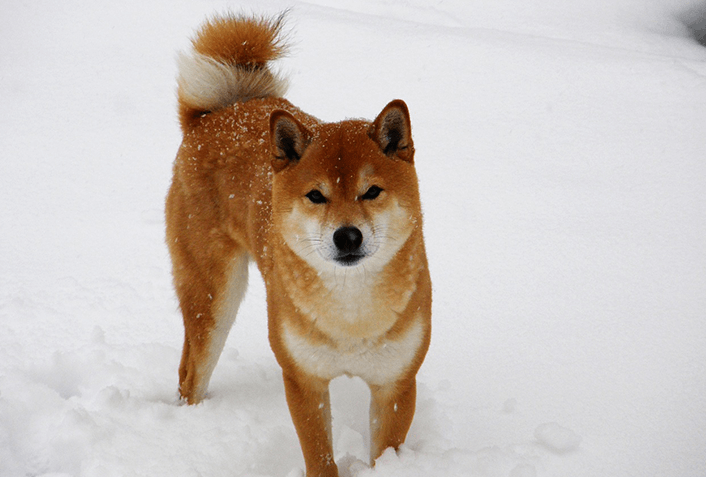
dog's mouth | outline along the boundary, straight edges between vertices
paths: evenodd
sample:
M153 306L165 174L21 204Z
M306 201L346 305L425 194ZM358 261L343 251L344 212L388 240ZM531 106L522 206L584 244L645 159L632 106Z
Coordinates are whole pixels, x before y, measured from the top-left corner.
M359 263L367 255L361 254L348 253L350 254L345 254L335 257L335 261L340 265L347 266L353 266Z

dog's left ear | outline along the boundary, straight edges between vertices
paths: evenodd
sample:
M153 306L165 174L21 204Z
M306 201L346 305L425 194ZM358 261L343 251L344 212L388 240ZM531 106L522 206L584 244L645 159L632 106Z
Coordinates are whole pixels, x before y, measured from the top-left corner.
M377 143L384 154L390 157L395 157L411 163L413 162L414 150L411 134L411 124L408 109L403 100L393 100L385 107L372 124L369 133L371 138Z
M273 155L272 164L275 172L279 172L291 164L298 162L304 153L311 140L311 133L289 113L283 110L275 110L270 117L270 135Z

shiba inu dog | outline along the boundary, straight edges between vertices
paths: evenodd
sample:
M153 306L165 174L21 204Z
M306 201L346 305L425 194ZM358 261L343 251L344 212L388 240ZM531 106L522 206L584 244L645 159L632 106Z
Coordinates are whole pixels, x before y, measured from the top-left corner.
M246 288L249 261L255 261L266 283L270 345L283 372L287 403L302 447L308 477L338 475L333 458L328 383L339 375L360 376L371 388L371 459L377 458L388 446L396 448L404 441L414 416L416 388L415 377L426 353L431 334L431 286L422 233L422 220L408 107L399 99L387 104L373 122L358 119L325 124L282 99L287 84L267 66L287 50L282 37L282 17L269 19L225 15L206 21L193 40L193 50L179 59L178 100L183 140L174 164L173 181L166 202L167 240L173 264L173 277L185 325L185 339L179 373L179 391L188 404L201 402Z

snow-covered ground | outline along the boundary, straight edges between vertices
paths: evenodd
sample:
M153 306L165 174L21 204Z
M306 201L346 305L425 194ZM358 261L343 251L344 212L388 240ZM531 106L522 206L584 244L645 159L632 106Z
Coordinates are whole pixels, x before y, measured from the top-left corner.
M529 0L243 1L236 5L218 0L90 2L90 0L4 2L0 8L0 380L0 476L301 476L303 461L285 403L280 373L267 344L263 285L253 269L250 290L212 381L210 399L195 407L179 405L176 391L182 332L163 235L163 202L180 139L175 112L175 55L205 16L228 7L271 13L293 5L288 21L296 47L280 67L291 76L290 100L324 120L375 116L391 98L404 98L412 115L435 299L433 343L419 377L418 412L404 448L383 455L373 470L366 466L368 393L361 381L342 378L333 383L335 449L342 476L616 476L706 476L706 48L694 40L706 24L706 3L693 0Z

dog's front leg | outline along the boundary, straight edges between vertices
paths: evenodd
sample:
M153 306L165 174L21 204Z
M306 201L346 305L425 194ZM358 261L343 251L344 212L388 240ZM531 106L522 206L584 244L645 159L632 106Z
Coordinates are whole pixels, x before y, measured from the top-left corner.
M307 477L338 477L338 471L333 457L330 401L327 381L314 378L291 376L284 373L284 382L288 406L298 435L305 461Z
M371 436L371 458L373 463L388 447L398 448L404 441L412 422L415 410L416 396L416 379L403 380L384 386L371 386L371 401L370 414Z

